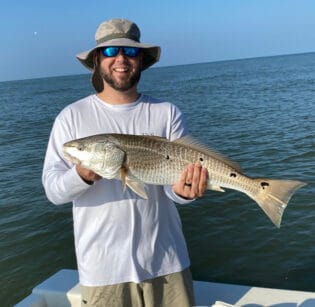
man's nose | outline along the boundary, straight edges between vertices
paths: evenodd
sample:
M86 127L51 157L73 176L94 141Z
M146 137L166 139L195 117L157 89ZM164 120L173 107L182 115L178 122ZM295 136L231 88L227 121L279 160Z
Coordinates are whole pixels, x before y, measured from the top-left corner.
M121 56L125 58L126 56L124 53L122 48L120 48L118 53L116 57L120 57Z

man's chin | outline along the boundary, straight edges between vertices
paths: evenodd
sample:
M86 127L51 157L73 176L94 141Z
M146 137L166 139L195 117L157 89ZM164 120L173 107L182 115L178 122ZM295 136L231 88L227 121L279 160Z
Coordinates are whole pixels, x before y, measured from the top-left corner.
M134 75L130 77L125 76L127 77L122 76L119 78L114 78L114 76L109 76L105 74L102 74L102 76L106 83L107 83L113 88L118 91L123 92L129 91L131 89L135 86L136 86L140 79L141 73L140 71L139 73Z

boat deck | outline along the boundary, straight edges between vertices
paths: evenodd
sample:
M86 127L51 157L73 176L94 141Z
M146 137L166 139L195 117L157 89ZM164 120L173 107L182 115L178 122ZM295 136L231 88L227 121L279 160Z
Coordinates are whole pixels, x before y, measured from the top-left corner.
M196 299L196 306L226 306L255 307L315 307L315 292L308 292L276 289L246 286L208 282L194 281L194 287ZM18 307L81 307L81 297L77 271L64 269L59 271L35 287L30 295L14 306ZM225 302L225 305L218 302Z

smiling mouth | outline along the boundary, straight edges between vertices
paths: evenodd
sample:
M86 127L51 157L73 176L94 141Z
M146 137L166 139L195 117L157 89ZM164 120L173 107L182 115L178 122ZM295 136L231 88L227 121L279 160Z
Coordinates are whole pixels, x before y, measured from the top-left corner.
M124 73L129 71L129 69L127 68L115 68L113 69L115 72Z

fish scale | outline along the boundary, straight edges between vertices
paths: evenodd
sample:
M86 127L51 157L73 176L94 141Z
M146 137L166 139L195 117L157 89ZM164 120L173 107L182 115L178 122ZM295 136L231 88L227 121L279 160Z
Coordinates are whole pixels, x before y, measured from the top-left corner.
M178 181L181 173L189 164L198 162L208 170L209 177L207 189L217 191L224 192L224 188L233 189L244 193L254 200L263 210L276 226L280 227L283 212L295 191L306 184L295 180L280 180L261 178L251 178L245 175L237 164L211 149L189 137L185 137L172 142L164 138L152 136L142 136L119 134L101 134L67 142L63 147L65 158L74 163L79 163L83 166L108 179L114 178L119 179L141 197L148 198L144 188L144 184L166 185L172 185Z

